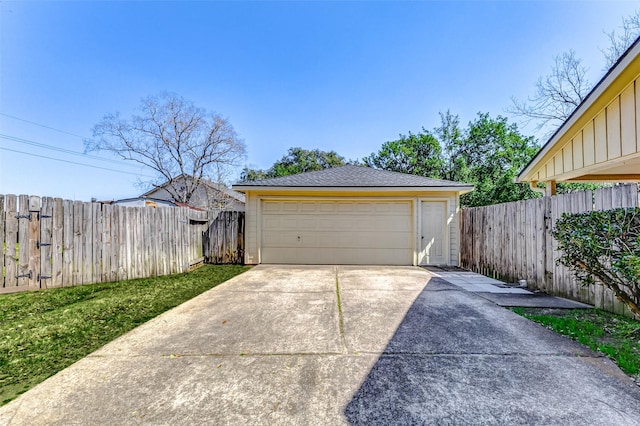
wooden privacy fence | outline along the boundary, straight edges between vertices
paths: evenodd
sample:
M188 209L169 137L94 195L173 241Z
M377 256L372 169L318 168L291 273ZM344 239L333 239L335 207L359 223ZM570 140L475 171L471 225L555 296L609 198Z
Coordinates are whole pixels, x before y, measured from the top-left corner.
M638 207L638 185L632 184L599 189L595 191L582 191L556 196L461 210L461 244L460 248L461 266L476 272L511 282L526 279L529 287L594 305L605 310L629 315L628 309L613 296L612 292L601 285L583 286L566 267L555 264L558 257L557 244L550 231L563 213L577 213L595 210L606 210L619 207Z
M245 213L236 211L224 211L219 213L215 220L212 221L204 235L203 241L205 262L216 264L242 264L244 260L244 233Z
M188 271L191 266L204 260L202 238L208 222L208 212L182 208L137 208L97 203L87 203L48 197L0 195L0 232L2 275L0 279L0 293L140 278Z

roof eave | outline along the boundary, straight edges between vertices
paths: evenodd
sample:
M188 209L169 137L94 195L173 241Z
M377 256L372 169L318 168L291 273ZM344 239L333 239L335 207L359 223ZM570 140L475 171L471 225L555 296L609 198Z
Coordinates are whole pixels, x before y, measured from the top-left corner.
M431 186L425 187L407 186L379 187L381 186L371 187L337 187L333 186L327 187L287 186L270 186L248 185L233 185L232 189L239 192L245 193L249 191L271 192L282 191L297 191L320 192L342 192L346 193L359 192L456 192L461 194L469 192L474 189L473 185L455 186Z
M640 36L610 69L588 94L583 101L554 133L545 144L516 177L514 180L517 183L524 183L530 181L526 177L538 164L540 159L544 158L547 153L553 149L556 144L566 133L582 116L606 91L608 88L640 54Z

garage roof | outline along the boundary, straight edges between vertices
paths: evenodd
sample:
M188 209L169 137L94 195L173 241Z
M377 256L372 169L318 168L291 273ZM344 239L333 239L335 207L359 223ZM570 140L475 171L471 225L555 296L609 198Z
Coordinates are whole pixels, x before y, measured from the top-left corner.
M253 189L288 188L382 188L451 190L449 191L467 192L473 189L473 185L450 181L430 178L354 165L346 165L344 166L287 176L241 183L233 185L233 189L241 192Z

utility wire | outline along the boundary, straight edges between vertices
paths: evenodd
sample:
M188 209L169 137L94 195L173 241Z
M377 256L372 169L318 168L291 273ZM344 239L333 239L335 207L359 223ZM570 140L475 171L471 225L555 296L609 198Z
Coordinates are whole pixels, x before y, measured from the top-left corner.
M62 133L83 139L84 140L88 140L89 138L73 133L58 129L45 125L24 119L18 117L3 113L0 113L0 115L9 118L13 119L34 125L44 128Z
M57 147L34 141L9 135L0 134L0 139L4 139L16 142L34 146L41 148L47 149L81 157L83 158L107 162L130 167L138 167L137 165L126 162L119 160L105 158L98 156L83 153L63 148Z
M8 151L36 157L43 158L49 160L57 161L81 166L109 171L143 177L153 178L153 176L113 169L92 165L77 162L45 156L12 149L4 147L0 147L0 150Z

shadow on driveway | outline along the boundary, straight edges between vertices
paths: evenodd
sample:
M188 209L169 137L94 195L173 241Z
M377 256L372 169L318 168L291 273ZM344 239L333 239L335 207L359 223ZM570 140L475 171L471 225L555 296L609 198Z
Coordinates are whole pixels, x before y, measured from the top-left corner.
M433 277L411 306L394 334L344 411L347 422L353 425L426 424L599 424L640 425L640 389L609 360L572 341L473 294L462 290L437 278Z

